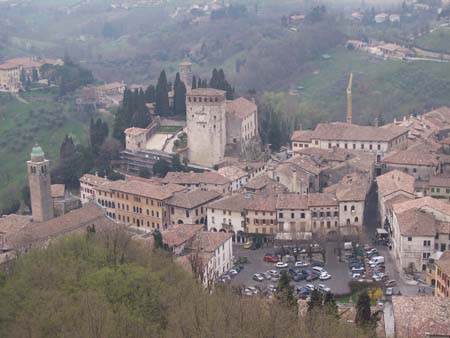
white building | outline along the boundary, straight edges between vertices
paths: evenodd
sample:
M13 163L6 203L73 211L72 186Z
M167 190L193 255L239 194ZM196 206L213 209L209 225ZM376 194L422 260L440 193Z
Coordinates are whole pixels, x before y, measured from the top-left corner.
M418 199L394 204L393 209L392 239L394 255L399 268L404 269L411 268L416 271L425 271L428 260L433 253L443 249L448 250L450 243L450 203L428 197Z
M96 201L96 193L97 187L103 183L108 181L107 178L99 177L98 175L86 174L79 179L80 185L80 198L82 203L85 204L91 201Z
M378 24L379 24L383 23L389 19L389 15L386 13L380 13L376 15L375 14L374 21Z
M233 192L240 190L242 187L246 185L249 179L249 173L248 173L240 168L235 166L227 166L218 169L218 173L226 178L231 181L230 190Z

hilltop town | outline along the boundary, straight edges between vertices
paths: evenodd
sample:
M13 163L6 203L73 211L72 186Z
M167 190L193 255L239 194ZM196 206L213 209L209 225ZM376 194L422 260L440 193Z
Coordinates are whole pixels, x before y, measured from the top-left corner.
M143 77L99 78L86 64L66 54L63 58L34 56L0 58L0 119L5 122L8 139L14 131L2 103L30 107L17 113L17 129L29 125L26 133L40 136L21 137L8 154L18 158L26 141L34 141L20 165L27 177L19 198L12 193L6 200L15 202L0 210L0 323L0 336L149 337L325 337L429 338L450 337L450 101L435 107L418 106L409 114L363 114L360 101L367 73L351 70L338 80L339 94L321 93L327 99L345 103L335 115L303 114L304 88L286 77L284 92L261 92L257 87L240 89L229 66L208 69L199 51L185 50L181 57L163 60L159 75L146 82ZM403 43L405 39L386 41L382 35L368 39L364 30L337 40L346 54L367 55L375 67L426 62L441 67L450 61L449 54ZM347 9L336 22L376 30L405 29L413 20L438 14L433 29L449 29L440 21L450 18L450 1L429 2L409 0L388 9ZM201 27L225 17L237 20L261 9L217 1L170 6L159 0L105 1L110 16L152 8L165 8L172 21L184 16L183 27ZM325 5L305 7L311 10L285 10L277 34L299 34L329 19ZM90 10L91 1L51 7L51 12L67 17ZM84 129L86 140L65 129L72 113L78 120L73 129ZM28 8L32 2L0 1L0 9ZM333 55L316 54L324 68ZM56 128L59 136L43 137L46 128ZM271 74L269 70L258 78L262 83ZM59 111L46 115L50 106ZM304 66L316 69L309 61ZM7 148L6 137L0 143ZM37 120L39 128L30 126Z

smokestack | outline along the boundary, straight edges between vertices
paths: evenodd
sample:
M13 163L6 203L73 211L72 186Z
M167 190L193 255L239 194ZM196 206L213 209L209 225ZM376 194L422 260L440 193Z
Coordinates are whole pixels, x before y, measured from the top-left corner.
M347 112L346 121L348 124L352 124L352 87L353 73L351 73L350 76L347 89Z

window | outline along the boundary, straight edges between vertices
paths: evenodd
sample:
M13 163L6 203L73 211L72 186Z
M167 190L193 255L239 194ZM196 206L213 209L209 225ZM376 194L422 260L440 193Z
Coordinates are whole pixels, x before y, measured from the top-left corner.
M370 151L371 150L373 149L373 145L371 143L369 146Z
M361 149L364 149L364 144L361 144Z
M189 210L186 210L185 213L186 217L190 217L189 214Z
M408 237L408 241L412 241L412 237Z
M344 145L345 150L346 149L348 149L348 144L346 142Z
M213 215L211 218L211 223L214 224L215 224L215 219Z
M305 217L305 213L301 213L301 218L304 219Z
M312 217L317 217L317 212L315 211L312 212Z
M335 211L334 213L334 217L338 217L338 211Z
M353 149L356 149L356 144L353 144Z
M291 219L294 219L295 218L295 214L293 213L291 213Z
M332 144L330 143L328 143L328 148L331 148L332 146Z
M279 213L279 218L283 218L283 213Z
M347 205L344 205L344 211L347 211Z
M331 226L331 222L329 221L327 221L327 228L329 229Z
M381 145L379 143L377 146L378 151L379 150L381 150Z
M426 248L427 247L431 246L431 241L427 240L425 240L424 242L423 240L423 244Z
M327 211L326 214L327 217L331 217L331 212Z
M324 212L320 212L320 217L324 217Z

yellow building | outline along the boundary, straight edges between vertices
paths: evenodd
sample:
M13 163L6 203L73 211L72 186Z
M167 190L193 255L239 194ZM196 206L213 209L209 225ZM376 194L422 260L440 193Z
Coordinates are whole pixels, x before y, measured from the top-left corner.
M161 229L166 229L170 221L167 204L167 200L171 198L175 192L183 191L185 188L174 184L162 185L134 180L129 181L122 181L106 182L98 187L96 197L99 204L105 207L107 211L107 215L117 221L127 225L133 225L137 227L142 227L148 230Z
M439 297L450 298L450 251L445 251L436 263L436 280L435 295Z
M271 195L249 195L249 201L246 207L246 232L251 233L275 235L277 231L277 214L276 210L277 200L277 194Z

